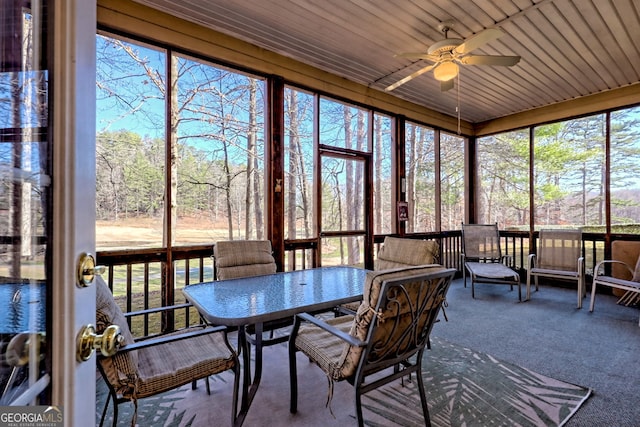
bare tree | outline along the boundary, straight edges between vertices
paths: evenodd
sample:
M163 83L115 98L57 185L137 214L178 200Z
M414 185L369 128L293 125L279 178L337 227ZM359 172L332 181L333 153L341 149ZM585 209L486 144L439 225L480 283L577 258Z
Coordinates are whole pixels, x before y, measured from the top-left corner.
M382 230L382 182L382 172L383 174L382 165L382 116L376 114L375 119L375 132L374 141L375 145L374 152L375 153L374 158L375 163L374 166L374 186L375 184L374 193L378 196L374 198L374 230Z

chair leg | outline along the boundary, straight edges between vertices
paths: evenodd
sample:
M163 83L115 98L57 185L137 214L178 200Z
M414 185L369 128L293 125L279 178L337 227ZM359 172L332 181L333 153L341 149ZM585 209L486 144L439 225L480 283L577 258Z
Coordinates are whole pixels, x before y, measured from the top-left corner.
M114 396L114 403L113 416L113 420L112 427L117 427L118 411L118 404L117 399L116 401Z
M109 404L109 402L113 397L114 405L113 426L116 426L117 422L117 403L116 398L112 395L111 391L110 391L105 403L102 413L102 414L99 426L102 427L104 422Z
M421 365L416 374L418 386L424 418L424 426L431 426L430 417L428 407L422 374Z
M289 362L290 384L290 413L297 413L297 367L296 352L295 343L290 341L288 346L289 354Z
M596 283L594 282L592 283L591 296L590 303L590 307L589 311L593 313L595 301L596 287Z
M362 409L361 400L361 395L360 390L358 385L354 385L355 391L355 401L356 411L357 423L358 427L362 427L364 426Z
M239 395L240 371L240 365L238 360L236 358L236 363L233 368L234 376L234 382L232 402L232 421L231 425L234 427L238 426L241 427L242 423L245 419L239 419L238 407Z
M583 290L582 288L583 286L582 282L579 279L578 281L577 300L577 308L580 309L582 308Z

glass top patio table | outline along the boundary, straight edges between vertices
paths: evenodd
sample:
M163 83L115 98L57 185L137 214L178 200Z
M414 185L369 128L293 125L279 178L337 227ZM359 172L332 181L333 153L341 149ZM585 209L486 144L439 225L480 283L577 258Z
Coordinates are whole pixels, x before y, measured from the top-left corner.
M241 407L237 417L236 426L242 425L260 384L262 373L263 323L289 318L300 312L318 312L327 311L341 304L361 300L367 271L359 268L346 266L336 266L277 273L266 275L201 283L187 286L182 290L185 297L199 312L206 321L215 325L238 326L238 342L243 358L243 378ZM251 379L251 368L250 347L245 329L247 325L255 325L254 360L254 375Z
M318 312L348 302L359 301L362 297L364 283L367 270L346 266L336 266L277 273L267 275L200 283L187 286L183 292L188 301L192 303L207 322L220 325L236 326L259 323L286 318L305 311Z

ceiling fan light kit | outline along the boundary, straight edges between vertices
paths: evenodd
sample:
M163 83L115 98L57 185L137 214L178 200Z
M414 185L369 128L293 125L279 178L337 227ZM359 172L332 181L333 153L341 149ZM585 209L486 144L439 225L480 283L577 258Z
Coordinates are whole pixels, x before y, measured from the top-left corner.
M455 63L451 61L445 61L440 64L433 70L434 78L437 80L442 82L451 80L457 76L459 71L459 66Z

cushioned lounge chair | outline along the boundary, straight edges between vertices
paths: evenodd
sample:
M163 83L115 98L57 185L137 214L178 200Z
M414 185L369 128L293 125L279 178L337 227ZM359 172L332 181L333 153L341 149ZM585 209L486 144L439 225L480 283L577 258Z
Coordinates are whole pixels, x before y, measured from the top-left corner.
M364 299L355 316L341 316L324 321L306 313L297 315L289 342L290 384L291 389L290 412L297 413L297 368L296 353L300 351L325 372L329 380L329 399L332 394L333 382L345 380L354 386L357 424L363 426L361 395L376 388L415 372L425 425L430 425L429 413L421 370L423 355L432 328L455 273L454 269L434 271L428 267L410 267L402 269L368 272L364 289ZM379 374L372 380L371 374Z
M130 425L134 426L136 422L138 400L158 394L228 370L234 371L234 380L230 425L236 424L239 383L239 364L237 354L227 341L226 328L197 326L144 340L135 340L130 330L125 316L115 301L111 292L101 277L96 276L96 332L102 334L110 325L118 325L124 340L123 345L114 356L106 357L99 356L97 365L109 389L109 397L105 403L100 423L103 425L109 403L113 400L113 427L118 424L118 404L130 401L134 403L135 411ZM165 307L160 309L145 310L146 313L170 310L177 307Z

